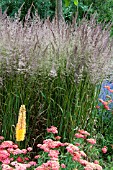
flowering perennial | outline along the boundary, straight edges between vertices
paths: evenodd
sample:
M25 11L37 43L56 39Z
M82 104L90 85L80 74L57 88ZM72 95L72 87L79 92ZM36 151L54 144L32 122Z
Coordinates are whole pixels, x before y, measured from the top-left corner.
M18 146L11 141L3 141L2 143L3 137L1 137L0 150L0 162L2 170L7 170L5 169L12 170L26 170L30 168L32 168L35 170L59 170L62 168L68 168L68 162L64 163L60 148L64 147L67 152L68 156L70 155L72 159L72 162L76 162L74 164L78 163L85 168L83 169L86 170L102 170L102 168L99 164L98 160L91 162L88 161L88 155L83 151L81 147L82 145L79 143L73 143L75 144L69 143L63 143L61 142L57 139L49 139L43 140L43 144L39 144L36 146L44 151L42 152L46 152L47 156L46 161L45 161L40 164L39 162L44 159L43 155L35 155L32 161L28 154L33 150L31 149L33 148L29 147L25 149L19 149ZM78 133L74 134L77 138L81 138L82 140L91 144L96 144L96 140L91 138L87 139L87 137L91 135L86 131L82 129L83 130L78 130ZM58 133L57 127L52 126L46 130L50 133L53 133L56 137L57 131ZM22 117L23 111L25 115L25 107L23 104L20 109L19 120L22 121ZM107 152L107 148L105 145L102 149L102 152L105 153ZM34 159L37 161L33 161ZM76 134L80 134L78 135L76 135ZM82 136L80 136L81 133ZM75 170L77 169L72 169Z
M19 112L18 121L17 125L16 126L16 141L23 141L25 139L26 129L26 112L25 105L21 105Z

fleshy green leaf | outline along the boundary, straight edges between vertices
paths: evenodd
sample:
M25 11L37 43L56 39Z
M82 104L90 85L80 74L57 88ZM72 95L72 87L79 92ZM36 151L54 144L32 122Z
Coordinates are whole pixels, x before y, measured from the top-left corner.
M78 0L74 0L74 3L77 7L78 5Z

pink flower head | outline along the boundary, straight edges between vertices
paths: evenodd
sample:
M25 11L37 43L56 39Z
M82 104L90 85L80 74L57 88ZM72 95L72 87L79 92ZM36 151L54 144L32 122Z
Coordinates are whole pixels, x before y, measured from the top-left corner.
M95 164L96 170L102 170L102 168L99 164Z
M27 151L26 149L22 149L21 151L24 155L25 153L26 155Z
M87 156L84 151L79 151L79 153L80 153L82 157L87 157Z
M27 161L30 159L27 157L25 157L24 160Z
M14 149L13 148L9 148L6 150L10 153L13 153L14 151Z
M5 150L0 150L0 160L1 162L9 157L11 155Z
M12 152L14 155L22 154L24 152L18 148L16 149Z
M43 141L43 146L39 147L42 148L44 145L47 149L47 147L50 148L57 148L61 146L64 146L64 144L59 141L54 141L51 139L47 139Z
M86 170L95 170L93 169L98 170L102 170L102 167L100 165L88 162L86 165L87 166L83 169Z
M79 161L81 158L81 154L78 152L74 152L73 154L73 158L71 158L75 161Z
M51 128L47 128L47 132L50 133L57 134L58 132L57 127L53 126L49 127Z
M55 138L56 140L60 140L62 138L60 136L56 136Z
M99 161L97 160L94 161L95 164L99 164Z
M80 134L90 136L90 133L86 132L88 131L82 130L78 130L78 131Z
M90 139L86 139L88 143L92 144L96 144L96 140L91 138Z
M41 157L40 155L37 155L33 158L37 159Z
M107 147L105 146L102 148L102 152L105 153L107 152Z
M77 138L81 138L85 139L87 137L79 133L76 133L75 136Z
M10 158L9 157L4 160L2 160L3 165L4 164L8 164L6 165L10 164Z
M47 144L43 144L40 146L39 144L36 146L44 150L44 152L49 152L50 149Z
M78 160L78 161L81 165L86 166L88 163L88 161L81 159Z
M16 162L23 163L24 163L23 159L19 156L16 160L18 161Z
M15 143L13 146L14 149L17 149L18 147L17 143L16 145Z
M33 166L37 165L36 164L36 162L34 161L30 161L29 164Z
M48 156L51 157L52 160L58 160L59 151L57 150L50 150Z
M32 147L28 147L27 149L29 152L32 151Z
M2 142L2 144L0 146L0 148L13 148L13 142L11 141L6 141Z
M76 146L80 146L80 143L75 143Z
M61 166L62 168L66 168L66 165L62 163Z
M48 165L52 168L49 169L55 170L59 170L60 168L59 162L57 161L48 161Z
M4 137L2 136L0 136L0 140L4 140Z
M50 170L50 169L53 170L59 170L60 168L59 162L58 161L50 160L49 160L45 163L44 163L40 166L35 169L38 170L47 170L45 169Z
M79 148L76 146L72 144L70 144L66 147L67 151L68 152L72 155L76 152L74 151L79 151Z

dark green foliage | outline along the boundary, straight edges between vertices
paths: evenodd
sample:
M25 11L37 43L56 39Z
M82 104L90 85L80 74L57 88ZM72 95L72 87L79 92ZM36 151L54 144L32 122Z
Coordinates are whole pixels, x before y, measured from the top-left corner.
M0 2L0 6L2 7L3 12L7 10L7 14L11 16L14 16L16 14L14 13L18 13L17 12L22 4L23 4L24 0L18 0L20 1L16 0L10 0L12 1L8 0L3 0Z
M7 10L7 14L14 17L15 13L18 13L19 7L20 9L22 5L21 14L21 19L24 19L25 15L26 15L30 7L31 9L31 16L32 18L32 14L35 13L36 9L37 10L40 17L44 19L48 17L48 15L51 19L54 15L55 11L55 2L52 2L52 0L51 1L49 0L42 0L44 1L40 0L39 1L35 0L22 0L18 1L14 0L11 1L7 0L3 0L0 4L1 8L2 6L3 13L6 9Z
M73 1L69 1L71 2L67 5L66 6L65 0L63 0L63 12L65 20L69 22L73 20L72 19L75 15L78 10L78 19L82 19L87 13L87 17L90 17L90 14L92 14L96 12L98 17L98 21L107 23L111 21L113 21L113 2L112 0L108 0L106 4L106 1L104 0L105 1L99 0L79 0L79 2L78 7L74 5ZM7 10L7 14L14 17L15 13L18 13L19 8L23 5L21 13L21 19L23 19L27 13L32 4L31 12L31 16L37 9L39 16L43 19L47 19L45 18L50 17L51 20L55 15L55 1L53 0L31 0L9 0L2 0L0 3L1 8L2 6L3 11Z

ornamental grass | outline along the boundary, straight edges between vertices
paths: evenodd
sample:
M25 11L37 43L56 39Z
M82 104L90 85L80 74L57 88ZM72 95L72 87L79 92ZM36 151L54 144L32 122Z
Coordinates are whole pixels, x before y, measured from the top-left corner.
M68 141L69 142L73 140L74 131L78 128L88 130L93 135L101 134L103 138L110 137L110 145L112 141L112 135L106 134L111 132L112 126L109 126L109 121L105 124L107 127L107 132L103 131L103 121L95 107L98 103L99 88L100 88L98 84L102 81L102 79L110 76L112 79L112 70L113 64L112 60L113 54L113 45L112 40L109 35L109 26L105 27L102 25L97 23L95 17L93 17L88 21L84 18L80 23L74 22L70 25L64 23L59 31L55 19L51 23L49 20L41 21L37 13L32 20L27 14L24 25L20 20L18 15L13 19L3 14L0 18L0 100L0 133L4 136L6 140L10 140L15 141L15 126L18 118L17 113L22 102L27 106L26 125L26 137L23 143L24 147L32 144L37 151L36 146L37 141L41 143L46 133L46 128L53 124L58 127L59 133L62 138L63 142Z

